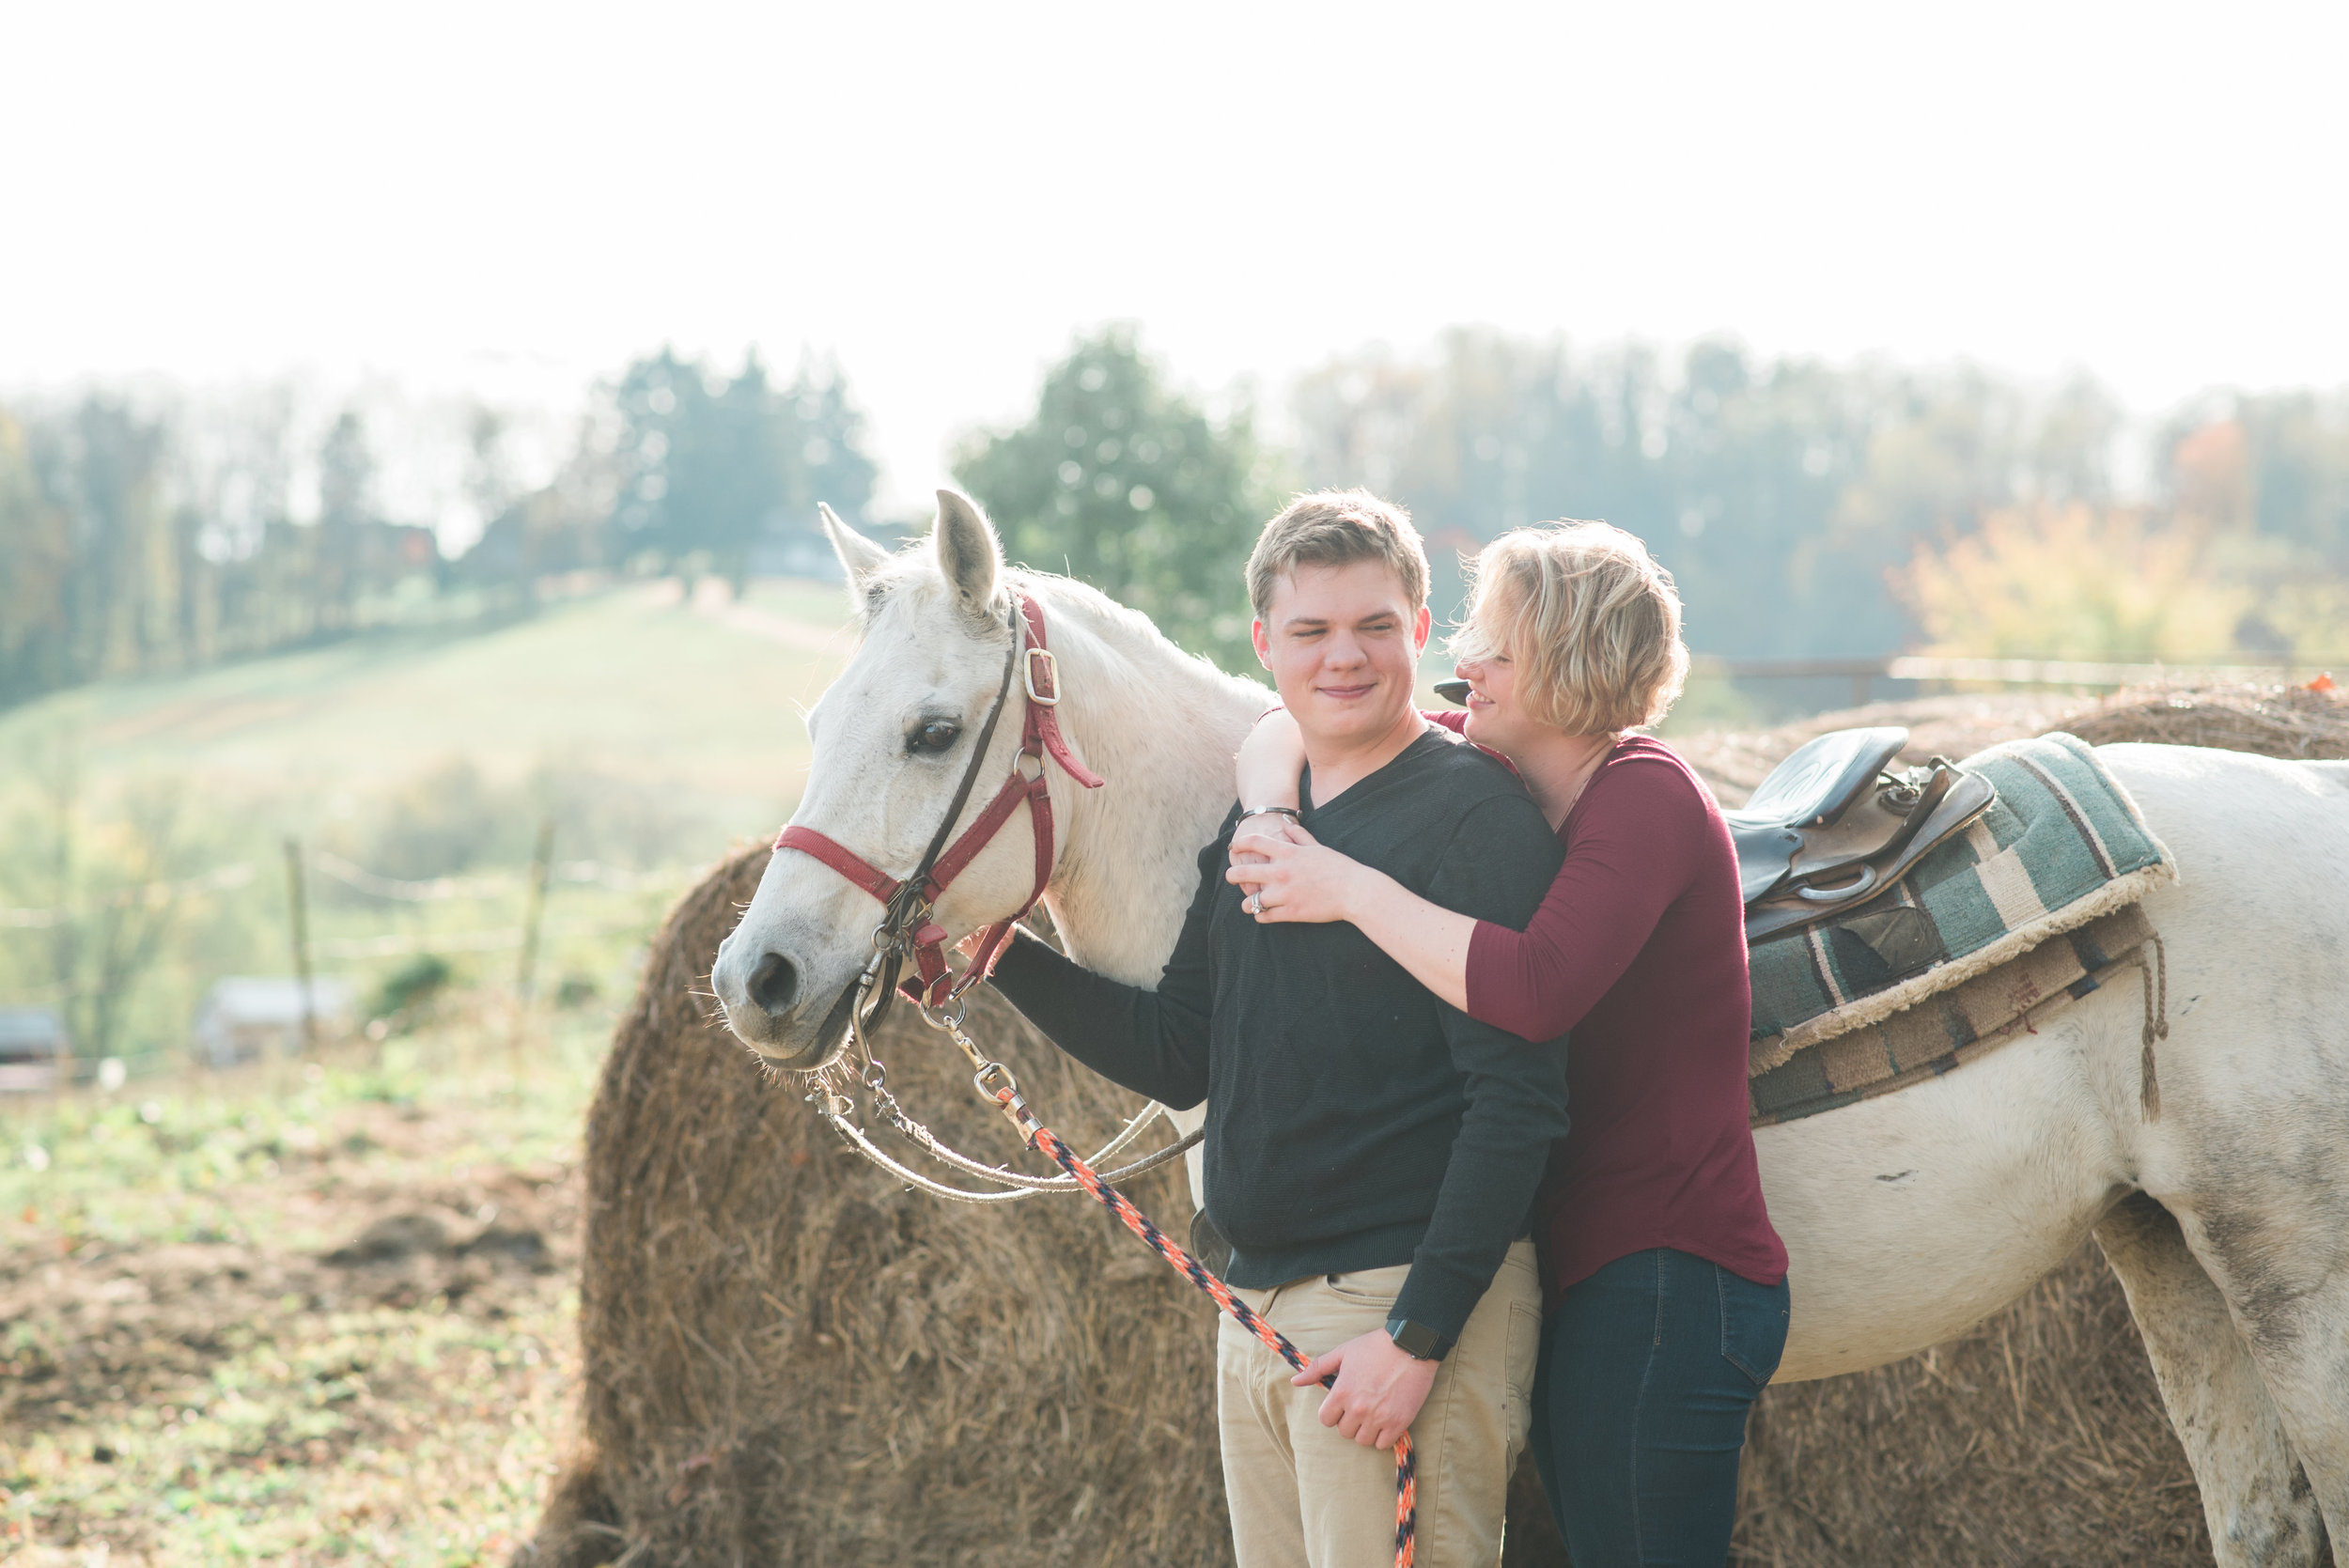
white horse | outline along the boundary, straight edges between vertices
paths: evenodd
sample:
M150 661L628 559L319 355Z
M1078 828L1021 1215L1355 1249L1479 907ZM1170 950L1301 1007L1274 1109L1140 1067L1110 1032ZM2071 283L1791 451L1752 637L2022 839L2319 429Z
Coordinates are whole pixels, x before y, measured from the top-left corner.
M1977 1062L1917 1086L1756 1133L1768 1209L1791 1253L1792 1326L1779 1378L1808 1379L1880 1366L1953 1338L2013 1302L2093 1233L2125 1288L2171 1420L2197 1476L2219 1565L2314 1564L2349 1524L2349 763L2287 763L2207 749L2121 744L2099 753L2177 856L2183 878L2145 903L2168 947L2170 1036L2158 1045L2159 1114L2140 1110L2140 1000L2136 986L2106 986ZM994 532L968 500L945 490L931 541L894 555L826 518L864 633L860 650L808 718L814 769L795 817L895 876L916 864L952 795L1003 675L1009 582L1042 604L1061 673L1063 733L1106 788L1081 789L1048 766L1059 844L1046 903L1068 949L1089 968L1130 984L1154 985L1195 884L1195 856L1231 803L1231 757L1268 694L1175 650L1144 618L1066 579L1006 571ZM770 1063L812 1069L839 1052L843 996L866 963L879 906L807 854L776 854L712 975L732 1031ZM942 897L936 917L957 938L1020 907L1034 877L1033 830L1020 811ZM957 831L1013 768L1022 697L1017 684Z

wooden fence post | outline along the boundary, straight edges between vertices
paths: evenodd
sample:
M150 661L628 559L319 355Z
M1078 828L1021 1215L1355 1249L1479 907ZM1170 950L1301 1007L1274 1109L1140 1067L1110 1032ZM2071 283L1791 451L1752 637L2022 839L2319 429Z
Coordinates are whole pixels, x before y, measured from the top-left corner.
M303 1050L314 1051L318 1044L306 916L306 895L303 857L298 837L288 836L283 843L287 867L291 949L300 993Z
M550 875L554 825L552 815L542 818L537 834L528 885L524 926L517 983L518 997L522 1006L527 1007L532 1000L547 886Z

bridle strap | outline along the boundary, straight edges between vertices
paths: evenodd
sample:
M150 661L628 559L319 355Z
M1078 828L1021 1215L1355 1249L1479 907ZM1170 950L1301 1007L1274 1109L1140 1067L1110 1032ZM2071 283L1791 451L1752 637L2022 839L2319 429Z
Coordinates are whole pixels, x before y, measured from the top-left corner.
M941 1006L988 976L1008 943L1013 928L1040 900L1050 882L1056 843L1046 761L1048 756L1084 787L1098 788L1105 783L1072 754L1059 727L1057 661L1049 648L1041 604L1014 586L1009 618L1012 641L1002 683L950 805L915 871L903 880L890 877L817 830L787 825L775 840L775 849L795 848L811 855L885 905L885 917L875 935L880 984L863 1027L877 1026L896 990L926 1006ZM1035 869L1030 896L1016 912L982 930L970 963L958 978L950 972L942 954L947 933L929 917L937 901L1023 802L1031 809ZM966 806L1010 694L1014 673L1019 673L1027 699L1020 743L1010 776L970 829L949 845L949 834ZM897 985L903 959L913 958L918 977ZM1021 770L1022 758L1035 762L1033 776Z
M1041 605L1027 595L1015 595L1030 639L1022 654L1025 682L1030 698L1022 740L1031 745L1037 743L1076 781L1089 788L1101 787L1105 781L1089 770L1069 750L1058 725L1057 706L1060 699L1056 660L1050 655ZM1038 692L1036 675L1042 673L1047 690Z
M1008 617L1012 642L998 691L953 798L917 867L902 885L900 896L891 907L892 926L904 923L909 911L903 907L903 889L922 890L924 902L934 901L944 883L933 883L932 873L971 795L1009 697L1014 675L1019 663L1023 642L1021 619L1017 610L1021 598L1016 588L1011 592L1015 612Z
M822 833L806 828L794 825L784 828L774 843L774 850L796 848L815 858L883 904L888 905L905 884L878 870Z

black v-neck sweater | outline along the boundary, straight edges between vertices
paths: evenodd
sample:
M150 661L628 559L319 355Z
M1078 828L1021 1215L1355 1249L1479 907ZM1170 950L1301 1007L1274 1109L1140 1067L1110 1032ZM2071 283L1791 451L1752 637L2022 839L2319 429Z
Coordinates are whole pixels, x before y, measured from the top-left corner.
M1000 963L993 982L1049 1037L1103 1076L1177 1109L1209 1101L1204 1153L1207 1214L1235 1249L1225 1275L1234 1284L1265 1289L1299 1278L1410 1263L1396 1313L1456 1338L1514 1240L1528 1234L1530 1207L1551 1142L1565 1136L1564 1038L1536 1046L1442 1003L1350 924L1258 924L1223 875L1237 807L1199 858L1200 881L1176 945L1154 992L1095 976L1024 932ZM1507 768L1450 737L1431 732L1331 801L1303 814L1314 836L1445 908L1523 929L1558 870L1563 850L1539 810Z

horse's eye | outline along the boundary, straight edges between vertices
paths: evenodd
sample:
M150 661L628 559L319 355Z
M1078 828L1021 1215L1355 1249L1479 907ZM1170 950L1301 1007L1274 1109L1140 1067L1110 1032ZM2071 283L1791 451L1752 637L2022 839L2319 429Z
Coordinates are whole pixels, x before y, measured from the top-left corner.
M924 724L909 737L908 748L910 752L933 754L941 753L951 748L960 734L960 726L951 722L934 721Z

